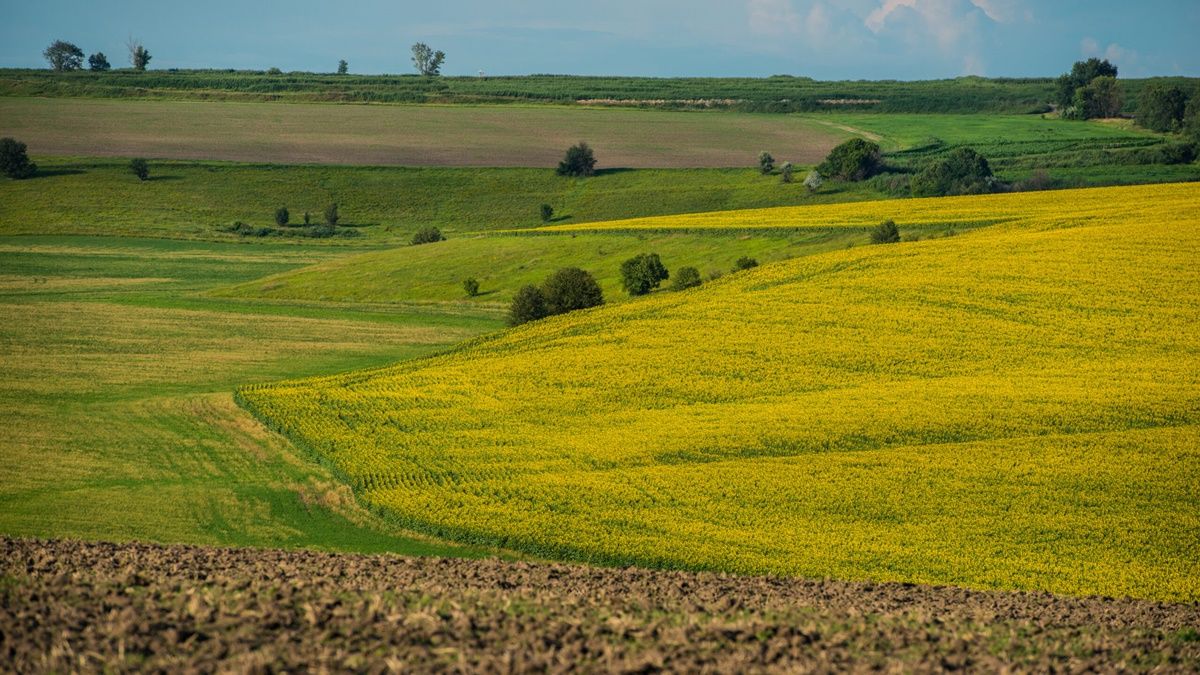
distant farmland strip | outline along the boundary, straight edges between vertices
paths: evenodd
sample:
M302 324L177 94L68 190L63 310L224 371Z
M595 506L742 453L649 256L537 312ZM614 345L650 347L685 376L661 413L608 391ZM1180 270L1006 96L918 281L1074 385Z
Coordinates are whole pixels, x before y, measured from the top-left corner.
M752 166L759 151L768 148L780 158L805 165L820 161L832 146L850 134L801 117L587 108L496 106L396 106L278 105L251 103L0 98L0 136L13 136L27 143L34 155L112 156L292 163L447 166L555 167L568 146L584 139L595 148L600 167L672 168Z

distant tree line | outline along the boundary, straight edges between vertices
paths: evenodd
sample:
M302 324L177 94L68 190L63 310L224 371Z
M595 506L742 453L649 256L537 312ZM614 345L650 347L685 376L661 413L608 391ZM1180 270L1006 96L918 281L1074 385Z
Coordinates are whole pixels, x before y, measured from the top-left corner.
M53 71L60 72L80 70L84 62L84 51L75 44L62 40L55 40L43 51L43 55ZM131 37L127 42L130 64L133 69L139 71L146 70L152 57L150 53L139 40ZM90 70L100 72L111 70L111 65L104 53L98 51L87 57L87 63Z

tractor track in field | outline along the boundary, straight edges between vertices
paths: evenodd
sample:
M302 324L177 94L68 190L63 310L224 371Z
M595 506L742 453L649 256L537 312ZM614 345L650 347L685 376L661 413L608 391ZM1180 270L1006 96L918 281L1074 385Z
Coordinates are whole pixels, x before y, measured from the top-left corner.
M1039 593L975 591L901 584L799 580L552 564L134 544L111 544L2 538L0 550L0 671L239 671L316 670L472 672L582 671L628 672L863 671L1026 670L1068 672L1128 671L1195 672L1200 666L1200 605L1094 598L1068 598Z

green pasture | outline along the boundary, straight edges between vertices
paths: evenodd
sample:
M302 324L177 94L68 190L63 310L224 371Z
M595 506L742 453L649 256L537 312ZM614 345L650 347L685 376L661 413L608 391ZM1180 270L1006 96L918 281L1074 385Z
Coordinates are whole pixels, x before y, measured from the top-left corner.
M206 300L200 291L327 259L330 251L289 246L222 244L126 238L0 236L0 422L6 430L0 440L0 531L10 535L399 552L417 554L477 555L482 551L439 543L398 531L356 504L346 488L284 440L260 426L234 404L231 393L241 383L380 365L436 351L498 325L496 319L447 307L358 307Z

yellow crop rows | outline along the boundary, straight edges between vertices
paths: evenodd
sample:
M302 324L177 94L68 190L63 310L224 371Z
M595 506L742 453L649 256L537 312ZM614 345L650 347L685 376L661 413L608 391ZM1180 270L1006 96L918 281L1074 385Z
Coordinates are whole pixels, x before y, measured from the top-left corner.
M675 230L735 229L739 230L868 228L888 219L894 220L901 229L948 225L978 226L1005 223L1042 228L1081 224L1095 220L1107 222L1127 208L1154 213L1162 212L1158 200L1165 200L1182 207L1196 208L1195 186L1186 184L1176 184L1010 193L988 195L861 202L792 207L780 207L727 212L711 212L550 226L537 229L549 232Z
M855 579L893 580L1169 599L1200 598L1200 185L1162 185L729 213L648 220L741 228L775 222L876 222L885 214L901 224L940 217L1008 221L1003 225L930 241L858 248L768 265L685 291L554 318L483 338L444 355L374 371L244 388L242 403L333 465L364 500L425 531L543 554L586 560Z

